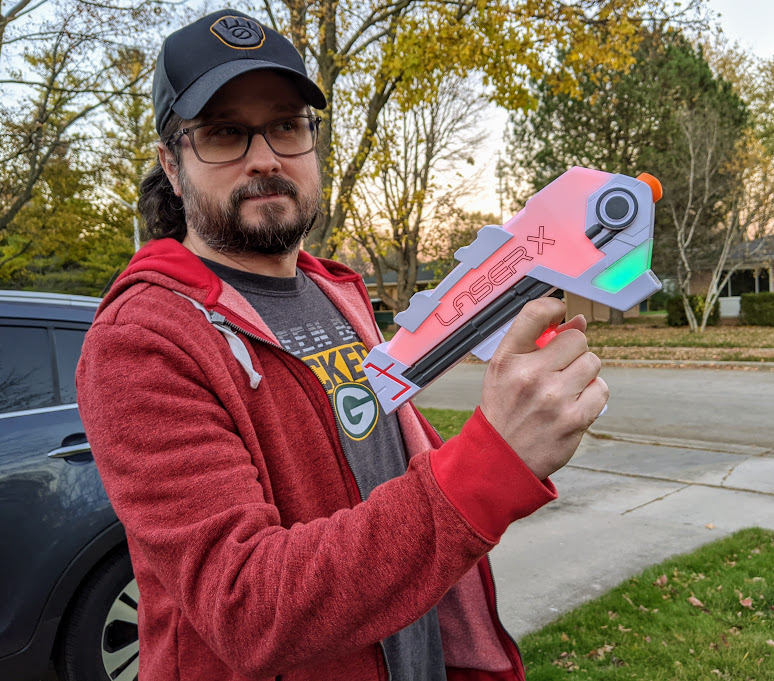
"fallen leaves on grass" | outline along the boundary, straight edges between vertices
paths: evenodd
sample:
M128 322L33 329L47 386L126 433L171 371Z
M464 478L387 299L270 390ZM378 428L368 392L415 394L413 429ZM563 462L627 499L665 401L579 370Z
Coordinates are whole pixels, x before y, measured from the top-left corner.
M587 658L597 660L604 660L607 653L612 653L616 646L605 644L600 647L589 652L586 656Z
M633 323L612 326L607 324L590 324L586 334L589 339L589 345L614 347L651 346L673 349L689 350L710 349L740 350L744 349L774 349L774 330L770 327L757 327L737 325L722 325L706 328L703 333L690 333L687 327L667 327L663 320L651 324Z
M656 585L660 587L663 587L667 585L668 581L668 577L664 574L657 578L657 579L654 583L654 585Z
M736 593L737 593L740 605L745 608L752 609L753 607L753 602L752 598L748 597L744 597L741 591L737 590Z
M551 664L566 670L569 672L578 671L580 668L574 660L577 656L574 650L570 652L562 652L557 660L553 660Z
M689 603L695 607L701 608L705 607L703 603L700 600L693 596L690 596L687 600Z

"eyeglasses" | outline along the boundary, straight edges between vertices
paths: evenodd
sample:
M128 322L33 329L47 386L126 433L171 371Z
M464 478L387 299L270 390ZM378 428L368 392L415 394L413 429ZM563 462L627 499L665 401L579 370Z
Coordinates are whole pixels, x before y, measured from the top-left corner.
M205 123L179 130L169 141L168 147L178 143L184 134L189 138L194 153L201 162L211 164L229 163L242 159L247 153L254 135L260 134L274 153L283 157L291 157L303 155L312 152L316 145L321 117L312 115L304 115L277 119L259 126L248 126L236 123L226 122Z

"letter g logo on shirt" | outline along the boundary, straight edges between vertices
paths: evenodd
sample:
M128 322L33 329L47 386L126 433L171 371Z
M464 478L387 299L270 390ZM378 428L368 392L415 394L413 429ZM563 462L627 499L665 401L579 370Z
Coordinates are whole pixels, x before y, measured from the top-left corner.
M363 440L371 433L378 420L379 411L376 396L368 387L358 383L345 383L336 387L333 393L333 400L338 420L347 436L354 440Z

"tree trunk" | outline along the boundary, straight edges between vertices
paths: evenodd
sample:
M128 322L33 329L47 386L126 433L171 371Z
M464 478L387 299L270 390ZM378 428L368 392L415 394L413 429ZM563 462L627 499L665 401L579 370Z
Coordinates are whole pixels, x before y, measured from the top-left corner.
M609 315L609 325L620 325L624 324L624 312L616 309L610 306Z

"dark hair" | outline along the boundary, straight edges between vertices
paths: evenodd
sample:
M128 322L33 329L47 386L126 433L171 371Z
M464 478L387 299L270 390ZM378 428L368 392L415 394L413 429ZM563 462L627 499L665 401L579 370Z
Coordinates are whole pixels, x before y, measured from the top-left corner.
M158 158L141 182L138 203L138 209L145 223L146 236L152 239L170 237L182 242L187 232L186 220L182 199L174 194L174 190ZM162 143L167 144L172 136L181 126L183 119L174 112L162 130L161 139ZM180 164L180 155L178 146L173 146L171 150L176 164Z

